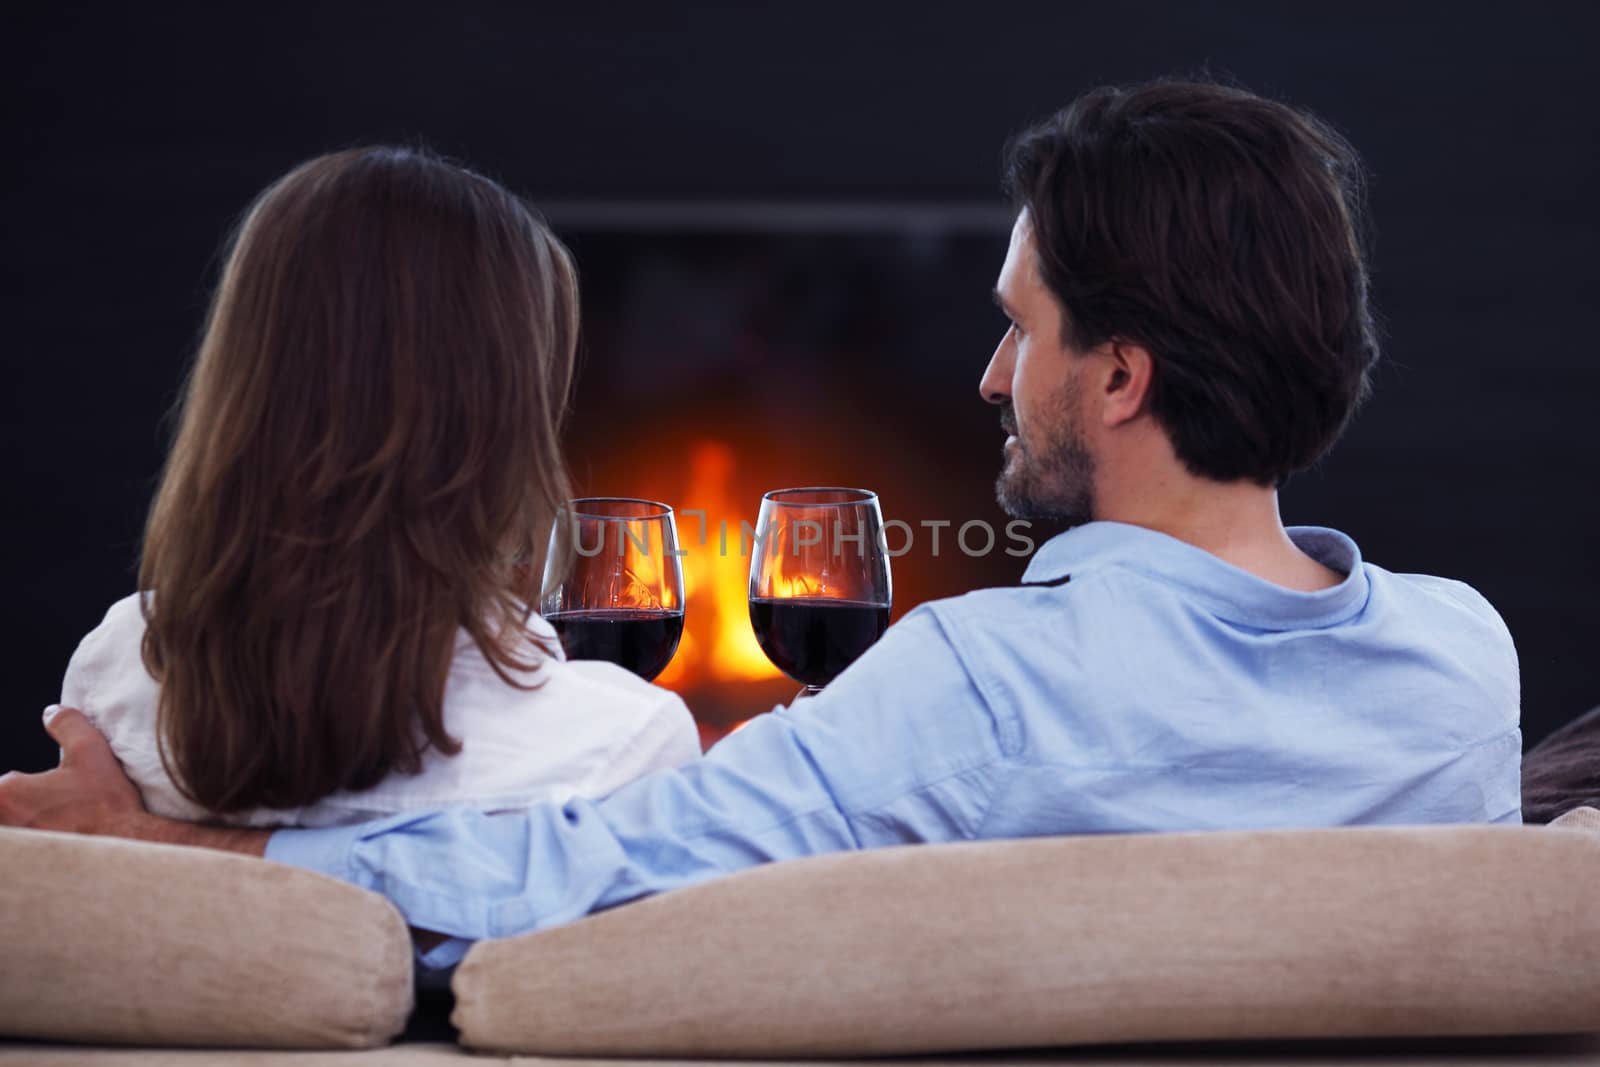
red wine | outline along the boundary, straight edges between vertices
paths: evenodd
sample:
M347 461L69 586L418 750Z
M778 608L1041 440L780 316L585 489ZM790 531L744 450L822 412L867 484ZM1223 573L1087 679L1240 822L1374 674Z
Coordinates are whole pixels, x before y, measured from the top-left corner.
M620 665L648 681L656 677L672 659L681 638L684 622L684 614L653 610L582 609L551 614L545 617L559 635L568 659L604 660Z
M833 599L809 598L750 598L749 607L752 626L760 645L771 661L791 678L806 685L819 687L827 684L876 641L888 627L890 610L888 606Z

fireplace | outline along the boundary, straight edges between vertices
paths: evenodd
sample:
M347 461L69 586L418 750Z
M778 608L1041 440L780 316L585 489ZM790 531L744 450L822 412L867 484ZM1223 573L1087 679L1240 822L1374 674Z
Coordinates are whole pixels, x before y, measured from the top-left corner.
M975 386L1002 328L989 296L1005 247L1010 215L999 207L671 207L578 204L546 206L551 222L577 257L583 288L584 338L570 439L576 489L581 495L636 495L676 507L685 560L686 626L677 656L657 681L684 695L708 744L750 717L792 697L799 688L770 665L752 635L746 604L749 561L742 523L754 526L762 492L787 486L836 485L873 489L881 498L893 568L895 619L925 600L1019 579L1028 531L1009 525L992 500L1002 441L995 410L982 403Z

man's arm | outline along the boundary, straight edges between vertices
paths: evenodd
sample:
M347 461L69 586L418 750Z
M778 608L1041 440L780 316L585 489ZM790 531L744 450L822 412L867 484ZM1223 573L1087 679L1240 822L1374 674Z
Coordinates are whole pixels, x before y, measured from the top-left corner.
M972 838L980 829L1011 765L1000 741L1002 733L932 612L910 614L819 696L759 717L683 769L657 771L603 798L494 814L461 809L405 814L358 826L276 832L267 847L266 858L313 869L379 892L394 902L412 925L468 940L501 937L559 924L608 907L762 863L855 848Z
M383 894L396 904L412 926L470 940L507 936L576 919L590 912L762 863L846 849L971 838L981 826L1009 766L1001 729L932 612L914 611L818 696L758 718L682 769L658 771L603 798L494 814L462 809L404 814L357 826L266 832L178 825L145 813L114 757L88 721L62 711L50 728L65 750L62 768L39 775L13 775L0 785L0 822L223 848L316 870Z
M58 768L37 774L9 772L0 777L0 825L86 834L122 837L161 843L195 846L259 856L265 854L268 832L186 823L155 816L145 810L138 793L103 737L76 708L60 708L46 722L46 731L61 745L62 755Z

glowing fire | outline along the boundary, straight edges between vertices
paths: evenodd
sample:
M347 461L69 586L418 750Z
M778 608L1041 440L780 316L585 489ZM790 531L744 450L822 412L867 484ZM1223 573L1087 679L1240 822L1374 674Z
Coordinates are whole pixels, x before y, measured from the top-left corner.
M688 507L705 509L704 543L699 515L678 515L680 547L688 552L683 561L686 600L685 629L676 655L655 683L679 689L707 681L755 681L782 678L755 640L748 614L749 556L741 551L740 516L744 514L733 494L734 450L719 442L704 441L690 449L688 490L679 498Z

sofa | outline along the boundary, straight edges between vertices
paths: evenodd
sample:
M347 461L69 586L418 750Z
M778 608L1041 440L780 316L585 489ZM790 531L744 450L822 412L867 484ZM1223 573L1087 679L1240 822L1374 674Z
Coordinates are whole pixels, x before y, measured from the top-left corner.
M409 931L384 898L307 871L198 849L0 829L0 1064L344 1064L649 1058L801 1060L917 1055L939 1063L990 1062L1000 1049L1019 1062L1600 1062L1600 810L1582 808L1546 827L1432 826L1090 836L884 849L774 864L609 911L560 928L476 945L454 973L448 1027L432 993L417 1013Z

